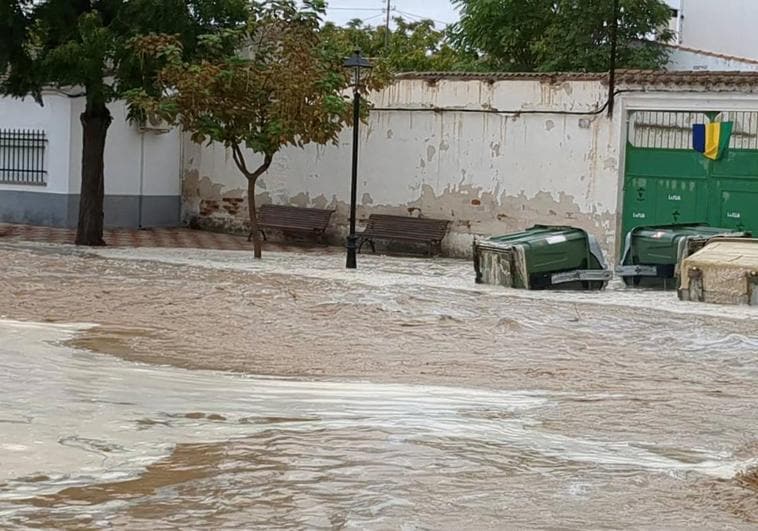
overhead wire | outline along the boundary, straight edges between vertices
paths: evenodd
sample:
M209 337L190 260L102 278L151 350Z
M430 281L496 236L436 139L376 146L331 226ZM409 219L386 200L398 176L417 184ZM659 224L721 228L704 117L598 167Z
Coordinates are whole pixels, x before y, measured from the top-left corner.
M366 22L384 16L383 12L364 19L360 19L364 22Z
M436 23L438 23L446 26L452 23L448 21L443 21L432 17L420 15L402 10L400 10L395 7L393 11L398 13L404 16L415 19L419 21L424 20L430 20Z
M366 12L372 12L387 15L388 11L386 7L373 7L357 6L353 7L341 5L336 6L327 5L327 11L343 11ZM399 9L394 4L389 11L391 13L396 13L407 18L413 19L416 21L427 20L431 20L436 23L445 26L449 25L453 22L445 21L435 18ZM375 19L379 17L371 17Z
M327 11L330 10L354 11L370 11L374 12L379 11L383 12L386 10L383 8L371 8L359 7L361 8L355 7L327 7Z

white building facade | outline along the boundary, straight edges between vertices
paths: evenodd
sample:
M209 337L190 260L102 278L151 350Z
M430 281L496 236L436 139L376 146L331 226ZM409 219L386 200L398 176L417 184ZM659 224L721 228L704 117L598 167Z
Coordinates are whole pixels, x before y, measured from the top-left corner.
M688 48L707 51L730 56L758 60L758 8L758 0L667 0L668 4L675 10L676 18L672 25L677 33L677 43Z
M595 235L611 260L617 258L624 235L634 225L699 222L758 231L758 88L758 72L633 72L618 72L615 114L607 115L608 84L605 74L408 74L369 98L375 106L360 133L358 217L362 226L373 212L447 219L452 223L442 249L449 256L468 256L476 237L513 232L536 224L577 226ZM106 151L106 225L124 227L145 227L183 224L209 229L245 233L249 229L246 182L223 145L198 145L177 131L147 132L127 123L124 105L114 104ZM0 100L0 132L21 129L45 132L44 183L0 182L0 221L74 227L77 217L81 159L81 99L49 93L44 108L29 100ZM352 130L345 128L336 145L283 148L258 184L257 202L335 209L328 235L334 244L344 243L349 207ZM692 149L692 125L714 119L735 122L729 153L722 161L710 162ZM248 151L248 166L256 165L257 155ZM0 166L9 158L0 152ZM11 180L24 173L10 173Z
M647 73L619 73L616 113L610 118L606 112L607 76L594 74L553 75L527 74L471 75L408 75L370 98L376 106L360 135L358 214L361 225L372 212L449 219L450 231L442 246L448 256L469 256L474 238L524 229L534 224L569 225L582 228L595 235L611 258L617 257L621 240L631 223L638 188L643 187L645 216L643 224L707 221L699 199L678 190L700 189L701 184L715 191L716 179L706 174L704 158L691 149L692 121L706 120L704 111L737 112L734 148L758 138L758 84L758 73ZM257 201L306 207L330 208L336 211L330 233L335 243L343 241L347 225L351 144L351 130L345 130L336 145L284 149L276 155L270 169L259 181ZM201 227L242 232L247 230L246 182L233 163L230 153L220 145L202 146L186 142L183 199L185 221ZM658 144L669 147L669 138L677 140L673 156L682 156L696 171L690 176L685 170L675 175L655 162ZM652 163L631 175L627 170L628 129L634 121L635 165L641 155ZM711 214L721 224L719 199L712 199ZM666 204L673 197L683 204ZM253 165L256 155L248 153Z
M43 94L43 107L30 98L21 99L0 98L0 222L24 223L65 227L76 227L81 180L82 129L79 117L84 109L84 97L71 97L61 92L49 91ZM141 129L127 122L125 104L117 102L109 105L114 120L108 132L105 154L105 224L109 227L145 227L177 225L180 221L181 159L182 140L179 131Z

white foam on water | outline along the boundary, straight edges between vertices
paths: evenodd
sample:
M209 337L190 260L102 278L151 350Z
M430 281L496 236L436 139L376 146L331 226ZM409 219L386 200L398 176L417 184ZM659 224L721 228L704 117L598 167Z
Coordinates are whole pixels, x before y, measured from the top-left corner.
M358 270L345 270L344 257L338 254L326 254L283 252L265 252L263 260L254 260L249 252L159 248L104 248L91 250L95 254L105 258L160 262L166 264L202 267L212 269L286 275L302 278L357 283L378 288L427 287L451 290L475 291L497 296L585 305L615 306L668 312L677 314L749 320L758 320L758 307L740 306L726 306L680 301L674 291L661 291L645 289L624 289L622 282L613 282L605 291L531 291L475 284L473 265L470 261L451 259L427 259L366 255L359 256Z
M312 430L382 430L388 433L385 444L439 438L483 441L557 460L666 473L693 472L726 479L755 464L718 451L689 450L700 458L681 462L636 441L601 441L549 432L541 429L540 414L566 398L602 399L606 396L516 391L494 391L463 388L264 378L211 371L197 371L132 363L105 356L76 350L60 344L91 325L62 325L0 321L0 500L11 500L57 491L65 487L116 481L136 476L149 465L168 455L177 444L221 442L250 436L265 430L307 431ZM24 479L39 475L49 476L50 480L30 482ZM16 510L5 508L0 515Z

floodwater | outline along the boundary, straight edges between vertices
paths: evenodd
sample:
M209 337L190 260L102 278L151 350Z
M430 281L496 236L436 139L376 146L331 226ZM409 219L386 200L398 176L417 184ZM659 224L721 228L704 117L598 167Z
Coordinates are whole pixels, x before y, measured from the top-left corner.
M198 528L446 529L675 527L754 528L758 522L758 315L754 309L679 303L672 294L615 289L605 293L519 292L473 285L470 265L458 262L364 257L358 272L340 270L341 256L278 254L253 264L246 254L155 250L107 250L86 259L53 251L55 267L29 275L23 288L26 306L43 305L65 324L0 321L0 527L177 529ZM130 361L77 348L122 317L117 307L86 313L95 296L76 280L97 277L103 290L140 272L142 282L118 294L120 306L135 306L133 325L154 321L153 345L155 361L173 362L172 345L189 334L198 351L182 344L183 368ZM203 352L197 321L170 325L202 310L207 320L250 319L265 310L266 335L239 347L243 329L219 351ZM6 279L16 279L24 262L37 272L51 250L7 258ZM251 309L209 295L195 307L173 283L180 281L196 293L231 292L229 300L252 299ZM50 295L33 295L51 277L64 280L65 302L58 311ZM158 313L143 291L166 297L173 292L184 308ZM3 312L9 319L24 313L6 301ZM256 376L255 368L294 377ZM373 358L357 369L352 364L369 355Z

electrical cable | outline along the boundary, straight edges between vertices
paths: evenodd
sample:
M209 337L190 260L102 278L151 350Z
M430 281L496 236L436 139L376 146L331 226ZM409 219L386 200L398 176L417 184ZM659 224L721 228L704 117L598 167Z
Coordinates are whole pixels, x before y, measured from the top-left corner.
M327 7L327 11L331 10L354 11L369 11L374 12L381 11L382 13L386 10L383 8L362 8L340 7Z
M428 16L424 16L397 9L396 7L392 10L401 15L412 18L417 19L417 21L427 20L431 20L433 22L441 24L445 26L452 24L453 23L432 18Z

